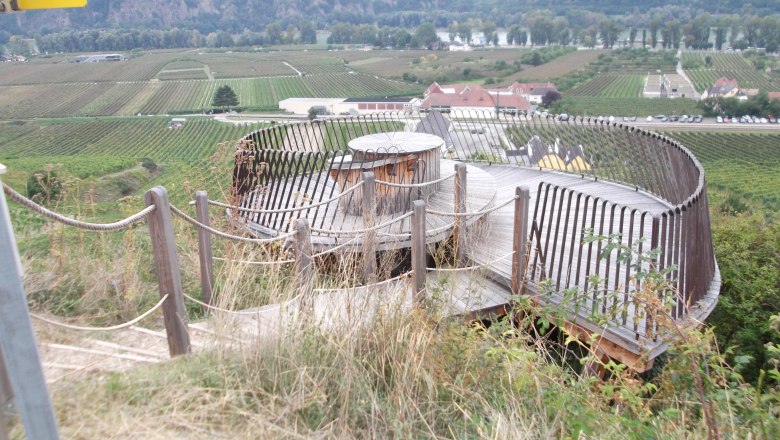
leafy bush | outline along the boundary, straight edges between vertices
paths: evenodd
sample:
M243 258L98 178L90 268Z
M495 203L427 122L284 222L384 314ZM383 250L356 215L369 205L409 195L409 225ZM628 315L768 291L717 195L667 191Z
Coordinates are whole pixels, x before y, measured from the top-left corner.
M43 170L32 173L27 180L27 196L39 203L49 203L52 201L58 200L62 189L62 185L57 173L53 170Z
M152 159L148 158L144 158L141 160L141 164L145 169L151 173L157 170L158 166L157 165Z

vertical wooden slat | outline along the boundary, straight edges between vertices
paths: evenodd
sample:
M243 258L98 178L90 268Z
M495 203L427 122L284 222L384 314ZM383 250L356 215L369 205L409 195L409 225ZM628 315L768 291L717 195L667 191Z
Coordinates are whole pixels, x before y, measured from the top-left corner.
M425 212L426 206L424 201L420 200L416 200L412 202L411 232L411 242L412 264L414 287L414 301L417 306L424 306L425 296L425 285L427 269L426 266L426 252L425 247L426 243L425 220Z
M187 328L181 281L180 265L176 250L172 219L167 190L160 185L149 190L145 195L145 201L147 205L155 205L156 209L149 215L148 219L160 296L169 295L162 308L169 348L169 352L172 357L189 353L191 349L190 340Z
M36 346L35 338L22 283L22 269L4 193L0 188L0 305L0 349L4 355L3 366L15 398L15 402L25 429L26 439L59 439L57 425ZM5 173L5 167L0 164L0 174Z
M454 212L457 214L466 212L467 208L467 168L465 164L459 163L455 165L454 206ZM454 251L457 262L465 263L466 255L466 217L456 215L454 219L454 229L453 233L454 241Z
M213 255L211 241L211 235L208 231L198 228L198 241L199 255L200 271L202 291L202 301L207 304L213 305L213 290L214 283L213 274ZM196 191L196 215L199 222L207 226L209 225L209 219L208 196L206 191Z
M528 224L530 197L530 191L528 187L516 187L516 197L514 209L513 257L512 264L512 278L511 282L512 292L515 296L521 294L521 287L526 285L521 278L525 278L527 266L528 230Z
M377 267L376 254L377 250L376 237L376 231L372 229L376 224L376 189L375 176L373 172L365 172L363 175L363 184L361 188L363 192L362 205L362 215L364 228L369 229L363 236L363 249L364 281L367 285L377 282Z
M308 219L304 217L296 219L293 223L295 233L294 248L296 279L296 283L299 293L307 294L312 290L313 284L313 277L314 271L312 257L312 252L311 231Z

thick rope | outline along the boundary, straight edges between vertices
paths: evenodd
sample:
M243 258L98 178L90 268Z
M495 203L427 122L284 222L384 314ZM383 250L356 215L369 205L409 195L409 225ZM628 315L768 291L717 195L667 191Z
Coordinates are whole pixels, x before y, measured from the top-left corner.
M212 257L214 260L232 263L254 265L273 265L282 264L293 263L296 261L293 259L273 261L263 261L241 260L236 260L217 257Z
M453 177L457 174L453 173L444 177L431 181L413 184L406 184L396 183L385 181L379 180L375 180L375 184L380 184L391 187L400 188L419 188L424 187L435 184L440 183Z
M455 222L448 224L441 227L429 230L426 231L426 236L429 237L434 236L442 232L444 232L454 227L455 223Z
M276 304L276 307L264 309L253 311L235 311L226 309L211 305L196 299L186 294L183 294L184 297L189 300L210 310L216 311L233 315L245 315L254 316L259 315L265 312L272 311L279 309L295 301L300 298L302 294L297 295L291 299L286 301L283 303Z
M515 196L500 204L491 208L485 209L487 210L459 213L438 211L436 210L427 210L426 212L429 214L445 216L458 217L466 217L482 215L488 214L493 212L506 206L515 201L519 197Z
M471 266L460 268L426 268L430 272L436 271L445 272L461 272L474 270L481 269L494 264L511 256L516 252L513 251L505 255L496 259L477 266Z
M347 290L352 290L364 288L373 288L396 281L403 280L409 278L413 275L414 271L410 271L401 274L395 277L375 283L361 286L357 286L352 288L328 289L314 289L314 293L320 293L337 292Z
M259 244L270 243L283 240L294 235L294 233L283 234L273 238L267 239L247 238L226 233L215 229L203 224L189 216L171 204L170 207L171 211L175 214L198 228L202 229L222 238L234 241Z
M78 228L91 231L115 231L127 228L129 226L142 220L148 215L155 210L155 206L151 205L139 212L125 219L113 223L101 224L85 222L64 216L39 205L15 191L7 185L3 183L3 188L6 194L13 200L25 206L35 212L46 217L64 224Z
M36 314L30 313L30 316L36 319L57 327L71 330L86 331L113 331L123 329L132 326L147 317L161 307L164 302L168 297L168 294L165 294L156 305L146 312L132 320L125 323L109 327L86 327L67 324L55 321Z
M271 209L267 210L241 207L223 203L212 200L208 200L208 203L215 206L219 206L225 208L237 210L241 212L261 214L287 213L307 210L331 203L354 191L362 185L364 181L361 181L353 186L343 191L338 195L326 200L312 204L297 207L281 209Z
M381 228L386 227L404 219L411 216L414 212L410 211L400 216L392 219L388 221L370 228L361 229L345 231L338 231L315 228L311 228L311 231L323 235L358 235L366 233L366 232L375 231Z
M328 254L333 253L349 245L355 241L359 238L359 236L355 236L349 240L339 245L321 252L316 254L313 254L312 257L320 257Z

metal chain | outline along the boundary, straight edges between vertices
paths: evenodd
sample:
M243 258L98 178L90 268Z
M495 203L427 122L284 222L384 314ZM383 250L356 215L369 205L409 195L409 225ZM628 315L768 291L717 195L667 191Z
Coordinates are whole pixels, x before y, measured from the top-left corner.
M142 220L157 208L153 205L147 206L145 209L122 220L112 223L102 224L85 222L71 218L55 212L43 207L15 191L7 185L3 184L4 192L13 200L25 206L31 210L43 216L67 225L86 230L93 231L115 231L127 228L129 226Z
M294 235L294 233L283 234L273 238L267 239L260 239L237 236L220 231L203 224L189 216L185 213L174 206L170 204L170 208L172 212L189 223L199 228L209 232L219 237L234 241L259 244L270 243L283 240Z
M364 183L361 181L337 195L326 200L312 204L297 207L273 210L273 209L268 210L248 208L226 204L212 200L208 200L209 205L219 206L224 208L233 209L243 212L249 213L262 214L287 213L301 211L310 209L331 203L356 190ZM191 205L194 202L190 202Z
M109 327L86 327L67 324L55 321L33 313L29 314L33 318L54 326L71 330L86 331L113 331L123 329L132 326L147 317L162 306L169 295L167 294L162 297L158 303L149 310L132 320L125 323Z
M435 184L440 183L453 177L457 174L453 173L444 177L431 181L414 184L406 184L396 183L385 181L379 180L375 180L375 183L397 188L419 188L424 187Z

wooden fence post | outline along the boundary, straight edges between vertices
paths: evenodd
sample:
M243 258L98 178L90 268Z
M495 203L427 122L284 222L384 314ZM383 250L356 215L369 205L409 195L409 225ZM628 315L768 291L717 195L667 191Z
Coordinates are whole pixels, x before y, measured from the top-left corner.
M213 275L213 256L211 242L211 234L207 231L198 227L198 240L199 254L200 270L202 290L202 301L207 304L213 305L212 299L214 282ZM196 191L196 211L197 221L209 227L209 216L208 197L206 191Z
M370 229L363 236L363 252L364 284L371 284L377 282L376 241L376 231L372 229L376 223L376 189L375 176L373 172L365 172L363 175L363 182L362 189L363 193L362 204L362 209L363 225L365 229Z
M454 212L457 214L466 212L467 208L467 169L466 165L462 163L455 164L454 191ZM454 226L453 230L454 242L454 250L456 261L461 263L465 263L466 257L466 217L456 215L454 219Z
M156 186L145 193L145 201L147 205L155 205L156 209L148 216L148 220L160 296L169 295L162 307L169 348L169 352L172 357L190 353L191 347L186 321L187 317L185 313L179 261L176 249L174 231L167 190L160 186Z
M295 234L294 247L296 283L299 292L304 294L304 300L306 300L305 296L312 290L314 273L313 269L312 252L311 231L308 219L303 217L295 220L293 224Z
M653 251L661 246L660 239L661 227L660 229L661 218L657 215L652 215L650 250ZM654 341L656 340L655 331L655 318L656 310L652 310L646 307L645 314L646 318L645 333L645 337ZM663 260L665 257L665 252L662 250L658 255L658 259L654 262L656 265L655 270L662 270ZM638 307L638 303L634 306Z
M0 188L0 281L0 349L3 353L2 368L7 375L19 414L25 429L26 438L47 440L59 438L57 426L38 353L26 299L22 283L22 269L4 193ZM0 175L5 172L5 167L0 163ZM0 426L4 433L5 426Z
M528 236L528 219L530 199L530 190L526 187L517 187L515 205L514 218L513 248L514 252L512 262L512 276L511 285L513 295L520 295L525 285L524 280L528 262L527 260Z
M414 200L412 204L413 211L411 219L411 253L414 287L414 301L417 306L424 306L425 300L425 287L427 271L426 262L426 242L425 219L425 212L426 206L424 201L420 200Z

